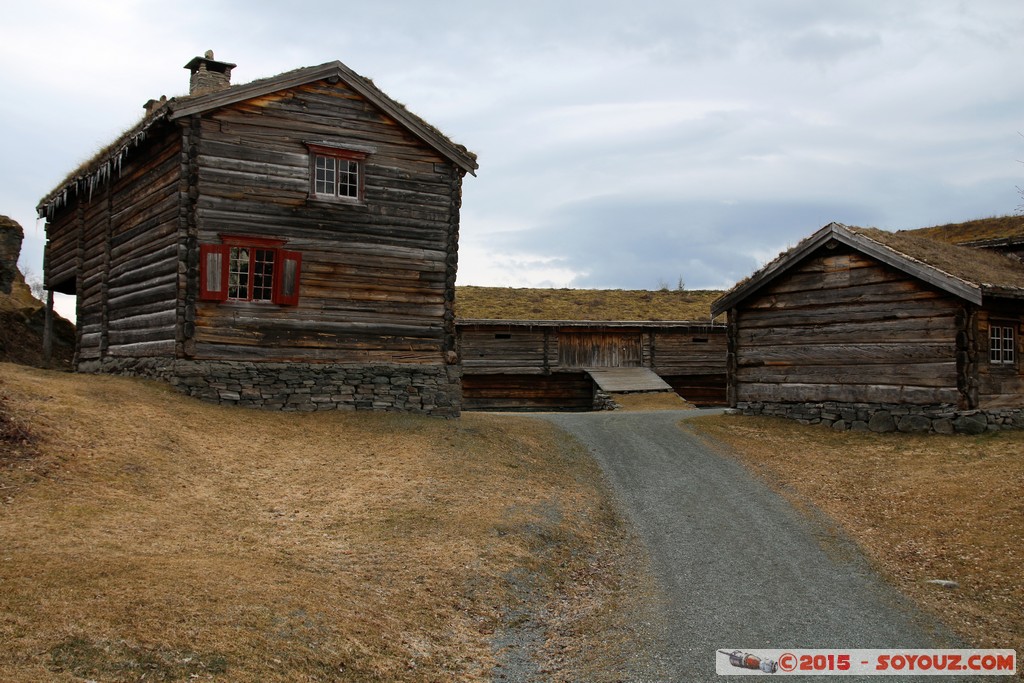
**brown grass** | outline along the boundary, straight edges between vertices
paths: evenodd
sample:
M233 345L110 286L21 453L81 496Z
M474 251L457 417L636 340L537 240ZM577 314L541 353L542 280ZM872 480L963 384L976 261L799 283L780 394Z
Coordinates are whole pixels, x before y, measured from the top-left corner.
M1024 432L998 432L975 437L838 432L779 419L721 416L684 422L701 434L728 445L751 468L798 503L814 505L836 521L890 580L975 647L1024 649ZM952 591L926 582L937 579L955 580L960 586Z
M949 224L913 230L903 231L908 233L955 244L976 241L1024 237L1024 215L1010 215L1006 216L984 218L955 224Z
M855 228L857 232L897 251L972 283L1019 288L1024 287L1024 269L1019 261L1003 254L987 250L959 246L923 236L917 232L907 232L893 233L871 228Z
M511 288L459 286L456 295L456 311L459 319L468 319L598 321L684 321L711 322L710 306L723 292L707 290L607 290Z
M687 410L696 408L674 392L641 392L639 393L612 393L613 400L625 411Z
M160 384L113 377L71 375L0 364L7 419L30 427L37 453L1 468L0 514L0 680L34 681L223 680L227 681L330 680L483 680L501 657L491 648L494 634L513 628L509 606L527 600L550 614L545 653L551 680L571 677L574 665L592 654L612 675L631 655L622 647L633 613L624 593L635 584L622 558L634 555L595 465L583 450L544 422L519 417L472 415L453 421L394 414L338 413L299 415L221 408L181 397Z

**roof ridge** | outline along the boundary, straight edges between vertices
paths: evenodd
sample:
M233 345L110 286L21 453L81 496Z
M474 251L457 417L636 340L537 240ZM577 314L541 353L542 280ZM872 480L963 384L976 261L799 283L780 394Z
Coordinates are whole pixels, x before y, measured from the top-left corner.
M874 231L889 234L896 235L896 232L885 231L879 228L870 227L870 228L851 227L850 230L863 238L867 239L883 248L887 249L896 253L910 261L938 272L950 278L964 283L968 285L978 285L979 283L973 282L953 273L947 271L934 263L920 259L908 253L904 250L898 249L890 245L872 238L866 231ZM931 242L942 243L937 240L930 239L922 236L915 236L907 235L912 239L929 239ZM948 247L959 249L970 249L956 244L949 244Z
M465 171L473 174L478 167L476 154L447 137L442 131L412 112L403 104L389 96L368 78L356 73L338 59L318 65L298 68L245 83L231 85L224 89L202 94L176 96L165 100L149 111L135 124L72 171L37 203L37 215L49 218L72 195L90 194L101 184L108 181L114 171L119 171L124 158L146 139L149 130L160 121L177 119L193 113L199 113L257 96L266 88L286 89L316 80L337 76L387 114L395 118L412 133Z

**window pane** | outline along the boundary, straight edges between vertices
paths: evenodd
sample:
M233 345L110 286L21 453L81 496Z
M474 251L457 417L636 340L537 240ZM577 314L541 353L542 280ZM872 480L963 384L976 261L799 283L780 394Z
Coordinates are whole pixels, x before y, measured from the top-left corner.
M343 160L339 159L340 175L338 189L338 195L348 197L358 198L358 192L359 182L358 173L359 167L358 162L350 160Z
M257 301L268 301L272 300L274 261L274 250L262 249L254 249L255 255L253 266L253 283L252 300Z
M1003 361L1007 363L1013 363L1014 361L1015 344L1014 339L1014 331L1013 327L1003 327Z
M242 247L232 247L230 251L229 268L229 281L228 298L237 299L247 300L249 296L249 274L250 262L249 249Z
M336 179L335 159L329 157L317 155L315 159L315 186L314 190L316 194L335 195L336 193L335 187Z

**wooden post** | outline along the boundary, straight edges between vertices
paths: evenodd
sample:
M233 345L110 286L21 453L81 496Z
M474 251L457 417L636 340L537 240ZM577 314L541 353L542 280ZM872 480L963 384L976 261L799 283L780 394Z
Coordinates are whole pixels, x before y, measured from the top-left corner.
M732 308L728 311L727 320L727 357L726 361L727 369L727 402L730 408L736 408L738 393L737 376L738 364L737 360L738 346L738 309Z
M47 298L44 322L43 351L43 358L45 365L49 366L52 358L53 336L53 315L54 295L52 289L47 289Z

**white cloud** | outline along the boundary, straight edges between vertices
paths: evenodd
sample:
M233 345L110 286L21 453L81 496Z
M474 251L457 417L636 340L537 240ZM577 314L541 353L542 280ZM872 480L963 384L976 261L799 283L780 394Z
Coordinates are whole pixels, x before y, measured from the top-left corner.
M531 287L560 288L569 287L580 278L589 275L584 271L577 271L567 266L562 259L545 255L495 250L476 243L471 243L460 246L460 260L458 284L470 284L482 286L509 287Z
M914 0L874 4L860 0L739 0L727 3L664 0L485 3L457 0L428 6L408 0L345 6L341 22L337 3L218 0L178 8L144 0L84 4L67 0L39 0L7 7L0 30L0 143L0 213L11 215L27 229L24 262L41 271L42 238L35 226L33 206L65 173L136 120L146 99L187 90L186 61L207 49L236 64L236 83L339 58L481 157L479 177L465 179L459 283L648 286L682 272L689 286L715 286L746 273L781 247L832 220L863 221L897 229L1016 211L1024 151L1019 112L1024 111L1024 4L994 0Z

